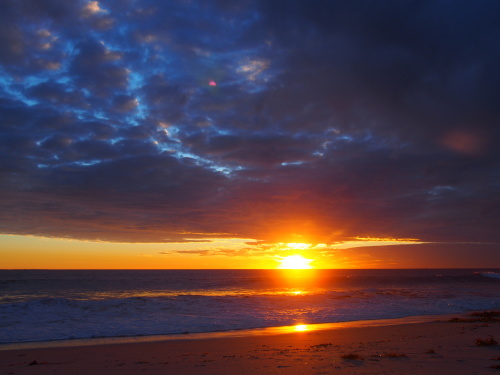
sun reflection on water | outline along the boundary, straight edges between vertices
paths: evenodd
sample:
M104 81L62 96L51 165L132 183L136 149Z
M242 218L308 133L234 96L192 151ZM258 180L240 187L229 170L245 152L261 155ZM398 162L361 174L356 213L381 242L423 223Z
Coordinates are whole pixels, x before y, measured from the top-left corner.
M292 296L307 295L318 288L319 276L318 270L312 269L283 269L277 271L275 280L276 286L288 289L288 293Z

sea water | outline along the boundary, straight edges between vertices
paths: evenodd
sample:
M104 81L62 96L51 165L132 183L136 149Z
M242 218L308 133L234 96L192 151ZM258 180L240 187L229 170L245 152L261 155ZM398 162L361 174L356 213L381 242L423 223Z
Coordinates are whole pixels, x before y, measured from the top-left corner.
M135 270L0 270L0 344L71 339L160 335L202 332L210 332L304 324L340 322L456 313L500 308L500 269L428 269L424 270Z

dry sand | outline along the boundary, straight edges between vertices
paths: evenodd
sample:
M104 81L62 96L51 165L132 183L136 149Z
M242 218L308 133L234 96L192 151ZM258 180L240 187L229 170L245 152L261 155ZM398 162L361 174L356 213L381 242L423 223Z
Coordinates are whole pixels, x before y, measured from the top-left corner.
M477 346L476 339L489 340L491 336L500 341L500 323L492 321L452 322L447 321L367 327L355 327L298 332L283 334L189 340L61 347L30 349L0 350L0 375L47 374L88 375L113 374L260 374L454 374L500 374L500 350L500 345Z

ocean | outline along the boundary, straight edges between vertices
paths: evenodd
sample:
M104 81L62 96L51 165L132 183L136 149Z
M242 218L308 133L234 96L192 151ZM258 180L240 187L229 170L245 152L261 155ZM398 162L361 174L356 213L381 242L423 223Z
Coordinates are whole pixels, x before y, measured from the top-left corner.
M419 270L0 270L0 344L76 339L127 337L225 331L306 324L344 322L457 313L500 308L500 269L423 269Z

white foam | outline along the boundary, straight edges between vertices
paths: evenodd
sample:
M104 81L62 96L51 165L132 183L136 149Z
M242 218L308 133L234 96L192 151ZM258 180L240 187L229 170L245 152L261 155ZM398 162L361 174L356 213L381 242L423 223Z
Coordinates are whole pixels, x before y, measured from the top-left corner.
M479 273L483 276L491 278L500 279L500 275L499 273L491 272L481 272L483 273Z

